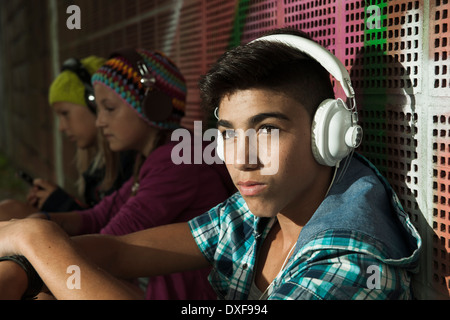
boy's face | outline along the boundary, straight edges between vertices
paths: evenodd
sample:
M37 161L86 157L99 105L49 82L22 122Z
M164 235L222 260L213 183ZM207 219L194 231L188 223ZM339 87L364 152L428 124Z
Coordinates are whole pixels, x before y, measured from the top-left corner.
M225 154L225 162L235 185L241 193L253 214L260 217L272 217L280 213L287 215L301 215L303 210L314 210L318 200L323 198L330 181L330 168L322 166L315 161L311 149L311 118L303 106L297 101L281 93L264 89L251 89L236 92L223 98L220 102L218 128L221 132L232 129L238 132L237 136L233 134L224 134ZM262 156L259 151L255 151L248 147L249 143L244 139L238 137L240 132L245 132L250 129L255 130L258 140L262 137L276 138L274 129L278 129L278 136L277 147L278 157L270 157L278 161L277 171L270 175L262 173L266 162L260 158L267 156L267 151ZM258 162L249 161L251 152L256 152L258 158ZM235 146L234 152L230 152L231 146Z

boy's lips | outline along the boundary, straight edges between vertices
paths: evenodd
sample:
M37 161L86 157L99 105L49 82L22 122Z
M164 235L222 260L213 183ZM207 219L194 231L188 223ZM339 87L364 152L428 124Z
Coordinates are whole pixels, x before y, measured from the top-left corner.
M255 196L259 194L264 191L267 187L267 185L266 184L254 181L239 181L237 185L240 192L243 196Z

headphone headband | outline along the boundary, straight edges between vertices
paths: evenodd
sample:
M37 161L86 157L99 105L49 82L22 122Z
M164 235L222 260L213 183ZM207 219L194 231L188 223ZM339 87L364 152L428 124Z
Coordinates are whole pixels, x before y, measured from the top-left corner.
M299 36L287 34L279 34L275 35L270 35L261 37L250 42L251 43L258 41L262 41L279 42L294 48L309 56L321 64L340 84L348 98L354 98L355 93L351 85L351 82L349 74L347 70L340 60L325 48L313 41Z
M77 75L83 83L91 83L91 77L89 73L78 59L74 58L68 58L63 64L61 70L61 72L67 70L71 71L77 74Z
M66 71L66 70L75 73L80 80L83 84L85 88L85 101L88 107L92 113L96 114L96 103L95 98L94 91L91 80L91 75L83 65L79 59L73 58L69 58L62 64L61 72Z

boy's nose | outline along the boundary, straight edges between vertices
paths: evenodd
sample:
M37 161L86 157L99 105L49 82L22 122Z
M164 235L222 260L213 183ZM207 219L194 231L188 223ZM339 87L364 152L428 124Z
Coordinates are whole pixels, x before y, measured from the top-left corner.
M253 170L259 168L256 136L249 136L241 135L238 139L234 139L232 143L226 145L226 151L225 149L226 156L233 164L236 169L241 170Z

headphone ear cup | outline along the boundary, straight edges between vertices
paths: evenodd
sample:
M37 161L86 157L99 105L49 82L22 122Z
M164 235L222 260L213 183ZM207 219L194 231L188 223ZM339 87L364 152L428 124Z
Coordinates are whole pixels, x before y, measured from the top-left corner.
M216 154L220 160L224 162L225 157L224 156L224 142L223 137L220 131L218 130L217 129L216 144Z
M321 153L319 145L320 141L320 137L323 136L323 115L330 100L324 100L319 106L316 111L312 122L311 139L311 146L313 155L316 161L320 164L324 165L324 161L322 153Z
M321 103L315 114L312 125L311 140L312 153L318 163L327 166L335 166L354 149L346 143L346 136L348 131L353 131L351 112L347 109L344 102L340 99L327 99Z
M172 112L173 107L172 100L168 95L155 88L151 89L153 90L149 90L142 102L143 111L149 120L158 122L163 121L169 118Z
M85 85L85 101L88 107L93 114L97 114L97 107L95 98L95 94L93 88L87 85Z

